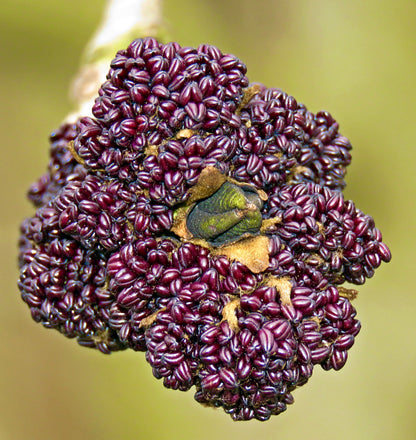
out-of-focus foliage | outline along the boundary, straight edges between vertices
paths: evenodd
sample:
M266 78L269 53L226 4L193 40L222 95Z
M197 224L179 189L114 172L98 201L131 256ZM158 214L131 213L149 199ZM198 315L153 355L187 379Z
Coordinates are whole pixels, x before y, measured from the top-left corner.
M384 267L363 287L354 303L363 327L343 371L322 374L317 368L307 387L294 392L296 404L287 412L267 422L234 423L222 412L200 407L193 400L192 393L183 394L164 389L153 377L142 353L115 353L108 358L44 329L31 320L26 306L20 299L16 284L17 227L23 217L33 213L25 197L26 188L46 168L49 133L58 126L70 109L67 93L70 81L76 71L82 50L99 20L104 0L42 1L5 0L0 9L0 45L2 65L0 72L1 120L1 229L0 278L1 282L0 313L2 360L0 367L0 439L87 439L142 438L151 440L228 438L235 436L242 440L258 437L266 440L294 438L414 439L416 435L414 412L416 345L414 341L414 317L416 306L413 283L415 238L415 152L413 136L415 113L416 39L416 3L412 0L353 1L345 2L298 0L289 2L266 0L165 0L169 35L183 46L208 42L239 56L247 65L250 80L282 88L313 111L327 109L341 123L341 130L353 143L353 162L348 171L346 195L354 200L359 208L373 216L393 254L393 261Z

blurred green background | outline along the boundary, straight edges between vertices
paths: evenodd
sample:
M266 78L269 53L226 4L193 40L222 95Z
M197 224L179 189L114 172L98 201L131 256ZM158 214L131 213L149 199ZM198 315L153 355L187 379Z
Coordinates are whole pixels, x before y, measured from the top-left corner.
M295 403L284 413L266 422L234 422L223 411L204 408L193 401L193 393L167 390L153 377L142 353L124 352L105 356L95 351L82 348L53 331L48 331L32 321L16 287L18 226L22 218L32 214L33 210L25 198L26 188L47 168L48 136L71 109L67 94L70 82L77 70L82 51L101 17L105 0L3 0L0 12L1 189L0 318L1 355L0 370L0 440L133 439L265 439L416 439L416 352L414 267L416 200L415 196L416 46L416 0L335 1L331 0L165 0L165 16L171 37L183 45L213 44L240 57L248 66L249 79L284 89L315 112L321 109L329 110L341 124L341 130L353 143L353 162L348 171L346 195L354 200L359 208L373 216L393 254L392 262L381 267L374 278L362 287L355 303L363 327L345 367L340 372L325 372L317 368L308 384L294 393Z

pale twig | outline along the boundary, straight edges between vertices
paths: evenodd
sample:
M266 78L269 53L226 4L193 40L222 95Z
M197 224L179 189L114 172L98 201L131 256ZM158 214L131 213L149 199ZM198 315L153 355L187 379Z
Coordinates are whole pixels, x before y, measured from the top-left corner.
M118 50L126 47L133 39L148 36L157 36L161 33L162 23L162 0L108 0L101 24L87 45L82 60L82 64L72 84L70 91L70 97L77 109L66 117L66 122L73 122L81 116L91 116L91 109L100 86L105 80L109 65Z

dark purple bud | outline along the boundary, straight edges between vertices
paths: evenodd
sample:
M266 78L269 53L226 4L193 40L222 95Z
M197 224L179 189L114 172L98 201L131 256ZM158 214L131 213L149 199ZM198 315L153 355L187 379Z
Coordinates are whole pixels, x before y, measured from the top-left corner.
M191 384L192 380L192 376L191 371L187 362L183 361L176 369L175 372L175 376L182 382L183 382Z
M146 85L142 84L137 84L130 89L130 95L132 100L137 103L140 104L144 103L147 96L149 95L150 91L148 87Z
M251 370L251 365L247 357L247 356L244 355L238 360L236 368L236 373L238 377L241 381L243 381L249 377Z
M247 295L242 295L241 298L241 303L240 303L243 310L250 311L255 311L260 309L261 305L261 300L255 296Z
M263 166L263 162L262 161L258 156L254 155L250 155L247 162L247 166L246 170L249 175L254 175L258 173L260 173L259 172Z
M189 102L185 107L185 110L189 116L191 118L195 121L197 122L201 122L205 118L206 112L206 107L201 103L198 104L193 102Z
M292 299L292 305L296 308L300 309L305 314L311 314L314 310L316 306L315 302L312 298L298 295Z
M326 315L330 320L335 321L341 319L342 319L343 315L342 311L338 305L334 304L330 304L326 307L325 312L326 310Z
M227 368L221 368L219 374L224 384L224 387L229 389L233 389L237 387L238 385L237 378L235 374L231 369Z
M148 228L149 224L149 217L146 216L142 214L138 214L135 219L134 223L134 227L136 231L140 232L144 231Z
M331 349L331 347L327 346L320 346L322 347L318 347L311 350L311 361L315 364L321 363L323 361L327 358L330 353Z
M224 363L226 365L230 366L233 360L232 354L229 348L225 346L224 346L220 348L219 353L219 357L220 361Z
M333 370L338 370L342 368L345 364L347 360L348 354L346 350L340 351L336 349L335 349L332 354L331 359L330 357L331 366L335 369Z
M219 345L215 344L211 344L213 345L209 345L202 347L199 354L202 361L203 361L207 358L212 356L212 355L217 353L219 349Z
M304 344L299 344L298 351L298 358L302 363L307 364L310 362L311 358L311 353L307 346Z
M133 289L123 289L121 293L119 294L117 298L117 302L121 305L126 307L130 307L132 306L139 301L140 301L140 297L138 297L137 292Z
M305 332L303 337L302 340L309 348L315 348L322 339L322 337L320 333L316 331L309 331Z
M285 341L280 341L279 344L278 348L276 352L276 355L284 359L289 359L293 356L294 352L294 351L290 344L289 344Z
M354 336L350 334L345 334L341 336L335 341L334 346L336 349L341 351L350 349L354 343Z
M381 259L385 262L389 262L391 259L391 255L390 251L386 245L382 242L380 242L379 245L379 252Z
M289 322L284 320L273 320L265 324L264 328L266 328L270 330L273 334L275 339L278 340L283 340L287 338L291 332L292 330L291 326Z
M204 273L201 278L201 282L206 283L207 283L211 290L217 291L219 286L219 279L217 271L215 269L211 268Z
M173 352L175 353L165 353L162 355L165 362L169 365L177 366L178 365L183 361L184 357L182 353L178 352Z
M207 390L213 390L218 388L221 383L221 379L219 375L217 374L212 374L205 377L201 380L201 385L202 389Z
M217 335L218 335L219 331L217 327L210 327L202 334L200 338L201 342L208 345L212 345L216 339Z
M274 336L272 332L266 328L263 328L259 331L258 335L260 343L263 349L266 354L271 354L276 348L274 340Z
M116 274L115 272L114 278L118 286L122 287L127 286L133 281L135 277L134 273L133 273L126 268L121 268Z

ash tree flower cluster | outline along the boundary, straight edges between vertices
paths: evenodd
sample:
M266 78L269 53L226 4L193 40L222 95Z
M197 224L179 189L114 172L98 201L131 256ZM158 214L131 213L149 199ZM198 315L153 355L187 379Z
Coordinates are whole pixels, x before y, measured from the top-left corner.
M185 391L195 386L195 399L206 406L221 407L235 420L265 420L285 410L293 402L292 391L307 382L317 364L326 370L342 368L361 326L351 302L357 292L342 283L363 284L383 261L388 262L392 257L373 221L342 195L346 168L350 162L351 143L338 132L338 124L328 112L312 113L283 91L248 82L245 65L238 59L206 44L194 49L147 38L133 41L128 48L117 53L93 106L93 117L80 118L75 124L65 124L51 135L50 163L47 172L30 187L28 195L38 211L21 225L19 288L34 320L103 353L126 349L143 351L155 377L162 380L166 387Z

